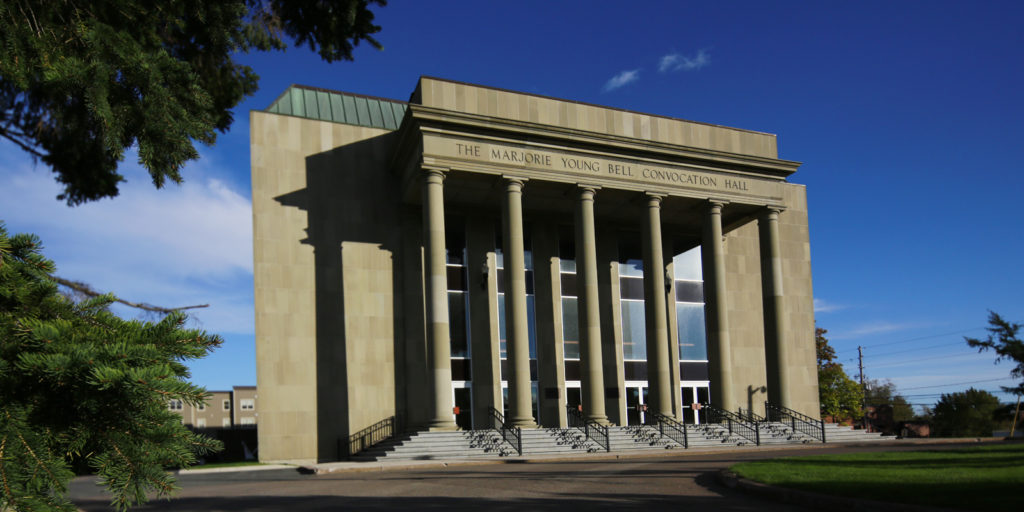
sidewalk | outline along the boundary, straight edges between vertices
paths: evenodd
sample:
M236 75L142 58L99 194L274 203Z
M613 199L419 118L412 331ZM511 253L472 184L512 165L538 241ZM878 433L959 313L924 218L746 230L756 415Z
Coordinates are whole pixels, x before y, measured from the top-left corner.
M814 450L831 447L894 447L936 445L1002 441L1002 438L914 438L873 442L836 443L782 444L778 445L706 447L657 451L647 450L621 450L613 452L603 452L568 454L552 454L512 456L508 457L476 459L446 459L357 462L344 461L319 463L297 466L298 471L307 474L322 474L356 472L376 472L448 467L455 466L477 466L482 465L540 463L569 461L635 459L674 457L711 453L719 454L803 450Z

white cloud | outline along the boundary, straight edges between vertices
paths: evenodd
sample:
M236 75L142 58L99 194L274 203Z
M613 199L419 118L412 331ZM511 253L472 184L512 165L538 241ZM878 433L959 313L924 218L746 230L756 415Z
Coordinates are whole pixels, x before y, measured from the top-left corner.
M813 308L815 313L826 313L841 310L846 308L846 306L832 303L825 301L824 299L814 298L813 301Z
M622 87L639 79L639 75L640 69L635 69L633 70L626 70L621 72L606 82L603 88L605 92L611 91Z
M85 282L100 291L111 291L128 300L172 307L209 303L211 308L194 311L203 328L215 332L252 333L252 217L250 200L224 181L231 171L203 161L190 163L183 172L187 182L180 186L171 183L157 191L147 174L130 154L119 170L126 178L118 197L70 208L54 198L62 190L45 164L34 166L24 154L9 144L0 146L0 220L4 221L9 232L30 232L41 236L45 255L56 262L59 276ZM134 311L123 310L123 314L134 315Z
M680 71L687 71L698 70L710 64L711 61L709 52L704 49L700 49L694 56L690 57L677 53L668 54L662 57L659 62L659 72Z
M839 332L832 332L829 338L837 340L844 339L855 339L867 336L918 328L926 327L926 325L915 323L896 323L884 322L872 322L860 325L854 328Z

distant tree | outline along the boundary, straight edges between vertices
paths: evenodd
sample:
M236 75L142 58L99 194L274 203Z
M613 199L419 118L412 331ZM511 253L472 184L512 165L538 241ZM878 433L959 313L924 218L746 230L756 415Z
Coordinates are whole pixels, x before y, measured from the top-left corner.
M819 399L822 416L830 416L837 420L852 419L861 415L862 391L860 385L848 376L840 363L835 362L836 354L825 336L828 330L821 328L816 328L815 334L819 390Z
M64 0L22 0L0 2L0 135L52 168L65 191L57 197L72 205L117 195L122 176L116 171L128 148L137 146L139 160L159 189L168 179L180 183L183 164L198 157L193 141L213 145L218 131L226 131L233 122L232 108L257 90L258 77L251 68L234 61L241 52L285 49L284 35L317 52L325 61L351 60L353 47L362 41L381 48L372 35L380 30L368 5L384 6L387 0L226 0L222 1L166 0L157 3L134 0L109 0L98 2L75 2Z
M1010 372L1011 376L1022 380L1016 386L1008 387L1001 387L1004 391L1019 395L1024 394L1024 342L1020 339L1018 334L1021 328L1021 324L1006 321L995 312L989 311L988 321L990 325L987 329L990 333L986 339L964 338L969 346L977 348L982 352L991 349L997 353L996 363L1006 360L1015 361L1016 365Z
M870 380L865 383L865 400L867 405L872 406L887 406L892 408L893 414L893 421L898 422L911 421L914 417L913 407L908 403L904 397L896 392L896 385L892 382L888 380Z
M76 303L59 293L57 284L51 278L55 266L41 255L39 239L30 235L9 236L0 223L0 511L76 510L64 497L73 467L86 466L97 473L112 495L112 502L119 510L145 500L147 491L163 497L173 490L173 478L164 468L192 465L198 455L223 448L219 442L187 430L168 406L171 399L197 405L207 398L205 390L189 383L186 361L204 356L221 343L218 337L182 328L186 316L174 311L157 323L123 320L106 310L114 296L104 295Z
M932 422L932 435L943 437L960 437L991 436L996 423L995 415L1000 406L999 399L987 391L971 388L966 391L947 394L943 394L933 409Z

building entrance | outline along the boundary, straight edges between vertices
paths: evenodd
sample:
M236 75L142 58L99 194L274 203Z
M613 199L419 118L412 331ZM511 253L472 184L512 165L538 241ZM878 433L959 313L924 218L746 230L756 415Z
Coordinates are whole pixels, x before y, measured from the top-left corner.
M454 414L456 425L463 430L469 430L473 429L472 414L472 391L467 382L453 382L454 404Z
M681 388L684 422L690 424L698 424L705 423L704 413L697 404L704 404L709 403L709 390L708 383L690 384L685 383Z
M626 382L626 398L627 420L627 425L637 425L645 423L647 419L646 407L648 403L648 387L646 382Z

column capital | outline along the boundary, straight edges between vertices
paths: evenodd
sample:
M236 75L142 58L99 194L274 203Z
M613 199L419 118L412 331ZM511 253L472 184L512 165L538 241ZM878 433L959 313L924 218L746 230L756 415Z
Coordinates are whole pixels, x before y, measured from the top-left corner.
M777 205L769 205L765 207L761 215L770 216L776 216L786 210L785 206Z
M713 198L709 198L708 201L709 208L712 212L716 210L720 212L730 201L719 199Z
M529 182L529 178L511 175L501 175L506 184L510 186L514 185L521 189L528 180Z
M667 194L662 193L658 192L648 191L644 191L644 198L649 208L650 207L659 207L663 199Z
M579 200L588 201L593 201L597 191L601 188L598 186L594 186L578 184L577 187L577 194Z
M443 182L448 172L448 169L437 168L429 167L422 167L421 170L423 177L429 182Z

